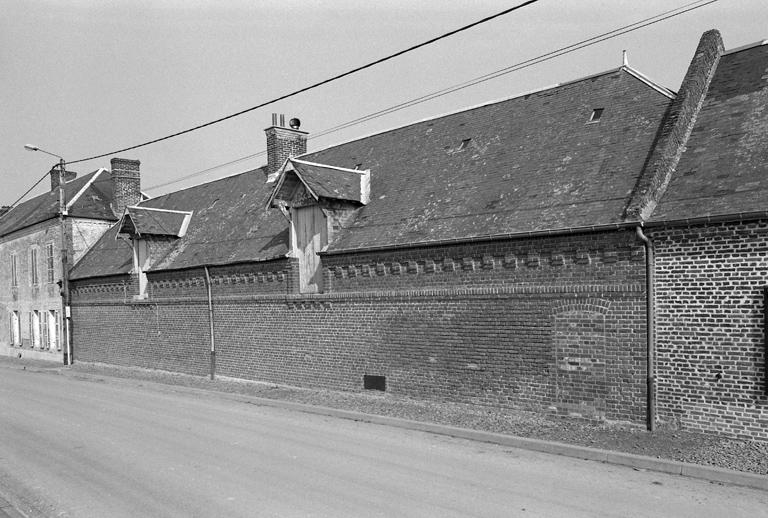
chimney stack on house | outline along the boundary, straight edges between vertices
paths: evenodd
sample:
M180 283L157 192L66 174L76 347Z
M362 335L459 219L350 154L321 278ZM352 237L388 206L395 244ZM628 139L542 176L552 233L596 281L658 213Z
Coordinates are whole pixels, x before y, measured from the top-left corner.
M307 137L308 133L299 130L300 124L299 119L294 118L289 121L289 127L285 127L285 116L281 113L278 120L278 114L272 113L272 125L264 130L266 134L267 146L267 154L268 160L266 173L269 181L274 179L274 175L288 158L298 156L306 153L307 149Z
M60 175L58 165L51 170L50 175L51 192L58 190L59 185L59 181ZM72 181L77 178L77 173L73 171L67 171L65 166L65 184Z
M135 205L141 201L140 172L140 161L121 158L111 158L111 176L113 183L113 197L112 208L115 215L119 217L123 214L126 207Z

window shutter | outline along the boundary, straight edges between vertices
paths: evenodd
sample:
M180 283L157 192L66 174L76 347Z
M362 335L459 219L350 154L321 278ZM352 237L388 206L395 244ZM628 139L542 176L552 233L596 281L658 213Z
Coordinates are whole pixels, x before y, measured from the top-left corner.
M42 331L41 344L41 348L46 350L49 348L48 335L48 326L47 311L41 312L41 327Z

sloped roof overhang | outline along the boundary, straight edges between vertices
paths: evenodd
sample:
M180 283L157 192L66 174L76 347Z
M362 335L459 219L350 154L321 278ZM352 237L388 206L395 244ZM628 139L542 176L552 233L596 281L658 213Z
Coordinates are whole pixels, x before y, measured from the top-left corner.
M317 201L321 198L355 202L364 205L368 203L370 198L370 170L349 169L290 158L288 158L279 171L276 184L267 202L267 208L277 207L279 202L288 202L293 192L287 192L285 181L293 173L306 189L309 195Z
M139 237L156 236L181 237L185 235L193 213L189 211L183 211L134 206L128 206L118 224L118 231L116 238L123 234L128 234Z

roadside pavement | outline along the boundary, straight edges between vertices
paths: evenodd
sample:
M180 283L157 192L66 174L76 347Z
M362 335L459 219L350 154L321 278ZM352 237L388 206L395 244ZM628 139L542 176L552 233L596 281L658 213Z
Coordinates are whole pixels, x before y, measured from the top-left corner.
M91 379L106 376L134 382L152 382L217 392L258 405L279 407L298 411L380 424L549 453L633 467L638 470L658 471L724 483L768 490L768 443L737 440L676 430L661 430L651 433L638 426L582 422L521 410L499 409L452 403L426 402L378 392L353 393L305 389L226 378L211 380L207 378L154 370L87 363L77 363L70 367L44 362L2 357L0 367L54 371L62 375Z

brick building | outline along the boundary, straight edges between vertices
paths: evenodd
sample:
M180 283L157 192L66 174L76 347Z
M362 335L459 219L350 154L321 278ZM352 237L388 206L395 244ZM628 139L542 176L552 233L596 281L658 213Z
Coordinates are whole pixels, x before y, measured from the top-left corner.
M741 234L694 213L698 204L674 201L700 192L679 181L683 166L705 173L696 160L708 162L708 177L737 176L710 163L692 143L717 131L717 112L730 96L746 97L728 120L734 125L751 117L752 132L721 166L749 165L728 204L738 209L747 197L759 207L765 176L764 120L759 117L766 80L751 68L766 65L765 46L724 54L719 34L713 30L703 36L679 93L673 93L628 66L307 153L305 131L275 123L267 130L268 164L263 168L162 196L128 208L123 218L88 252L72 271L75 358L86 360L344 390L379 389L420 398L539 409L572 416L639 423L674 422L687 427L765 438L765 372L758 288L765 283L765 224L733 216ZM753 272L736 299L751 297L746 318L728 323L751 326L743 340L732 340L724 354L722 338L713 338L698 357L721 368L722 388L748 390L752 407L748 425L727 427L743 414L732 393L714 393L712 383L691 388L690 373L676 356L682 342L721 336L725 323L697 329L678 326L682 318L694 320L711 306L696 290L707 290L708 280L679 297L676 260L700 259L702 231L691 226L689 214L706 230L714 268L723 248L748 237L751 256L739 256ZM747 74L753 84L744 91L731 89ZM734 138L733 133L715 146L701 145L711 153ZM712 179L713 193L724 183ZM744 63L744 51L755 59Z
M4 317L0 323L0 354L61 361L66 355L61 287L62 273L62 226L59 220L59 171L55 170L50 173L50 191L22 203L0 215L0 257L4 265L0 270L0 305ZM126 185L125 176L138 175L138 161L112 159L112 172L102 169L78 178L75 172L66 172L64 191L66 204L64 222L67 262L71 267L113 224L126 205L138 202L141 195L137 184L114 195L115 186Z

